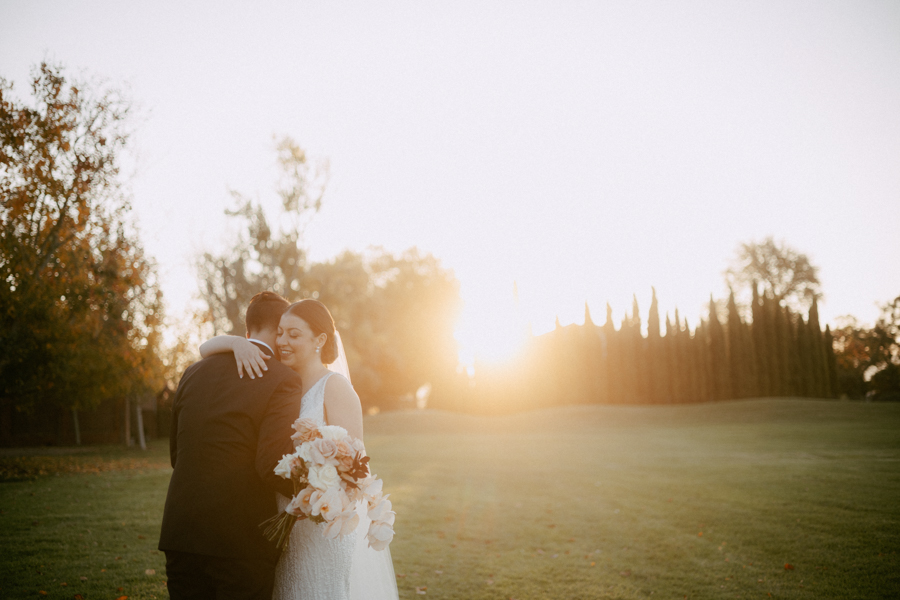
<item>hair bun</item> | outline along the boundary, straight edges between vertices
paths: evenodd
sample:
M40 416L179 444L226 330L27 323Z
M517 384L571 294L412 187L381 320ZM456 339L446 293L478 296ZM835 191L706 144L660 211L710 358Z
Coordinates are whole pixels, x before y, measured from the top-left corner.
M321 350L321 359L324 365L329 365L337 360L338 352L336 340L333 330L328 336L326 341Z

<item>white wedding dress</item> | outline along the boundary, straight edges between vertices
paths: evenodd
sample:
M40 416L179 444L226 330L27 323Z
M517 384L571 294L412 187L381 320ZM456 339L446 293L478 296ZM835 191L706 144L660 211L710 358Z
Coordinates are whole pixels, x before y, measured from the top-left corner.
M322 535L323 525L300 519L295 525L287 545L276 567L273 600L397 600L398 593L389 550L375 551L368 547L365 536L369 525L365 507L360 506L360 524L355 532L329 540ZM312 419L324 426L324 399L326 382L332 376L342 376L330 371L308 390L301 400L300 417ZM278 510L283 510L291 500L277 493Z

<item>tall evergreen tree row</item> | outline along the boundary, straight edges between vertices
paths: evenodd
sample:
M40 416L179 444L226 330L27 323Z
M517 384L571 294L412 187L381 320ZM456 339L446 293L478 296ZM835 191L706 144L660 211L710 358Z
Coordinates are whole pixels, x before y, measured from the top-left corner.
M644 336L636 298L630 311L618 325L612 320L612 310L607 304L605 324L595 324L586 305L584 325L557 326L553 332L532 338L524 351L513 363L504 366L476 365L474 383L457 408L474 412L501 412L557 405L601 403L630 404L658 404L699 402L746 398L791 396L825 398L837 396L837 376L831 331L821 329L815 300L806 315L796 313L770 295L754 292L748 320L743 317L732 293L722 312L711 297L707 314L693 331L679 313L661 319L654 289Z

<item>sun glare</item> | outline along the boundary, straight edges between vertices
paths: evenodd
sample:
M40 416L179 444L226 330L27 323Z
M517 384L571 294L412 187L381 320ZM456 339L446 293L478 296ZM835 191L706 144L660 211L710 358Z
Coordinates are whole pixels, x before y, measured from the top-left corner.
M529 324L519 306L515 284L511 292L499 293L497 297L482 297L469 299L466 303L455 336L459 344L459 361L465 367L471 367L476 360L480 362L501 363L511 359L523 346L529 335Z

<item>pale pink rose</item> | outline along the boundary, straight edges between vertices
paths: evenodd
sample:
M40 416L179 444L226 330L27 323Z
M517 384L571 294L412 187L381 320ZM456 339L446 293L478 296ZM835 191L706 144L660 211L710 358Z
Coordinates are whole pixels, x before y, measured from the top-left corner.
M311 515L320 515L328 521L334 520L343 510L343 504L340 491L335 488L331 488L326 491L318 495L314 494L311 498Z
M296 433L290 437L300 443L311 441L323 437L315 421L309 418L298 418L293 424L292 426Z
M311 496L316 490L311 487L307 487L302 490L291 500L290 504L286 507L285 511L295 516L309 516L312 509L310 502Z
M310 443L310 455L314 463L322 465L329 464L335 466L338 464L337 453L337 446L334 441L325 439L317 439Z
M365 448L363 443L361 439L356 438L352 438L350 444L355 453L359 453L363 456L366 456Z
M337 467L341 470L346 471L352 468L355 452L351 446L344 440L336 441L336 457L338 461Z

